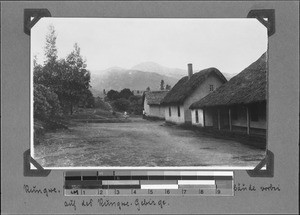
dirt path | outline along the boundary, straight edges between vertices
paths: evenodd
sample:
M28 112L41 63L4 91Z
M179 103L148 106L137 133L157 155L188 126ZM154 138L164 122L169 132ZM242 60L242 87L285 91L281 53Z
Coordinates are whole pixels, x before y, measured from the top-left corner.
M68 131L55 132L46 134L45 142L35 147L35 159L43 166L59 167L78 166L256 166L264 156L265 151L247 146L231 140L224 140L203 136L197 132L188 130L184 130L177 127L167 126L162 122L151 122L140 119L131 119L130 123L83 123L73 127Z

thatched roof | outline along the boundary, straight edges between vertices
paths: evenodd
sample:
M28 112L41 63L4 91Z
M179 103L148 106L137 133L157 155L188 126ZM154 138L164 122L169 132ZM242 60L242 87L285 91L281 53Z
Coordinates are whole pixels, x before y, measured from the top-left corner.
M193 74L190 79L188 79L188 75L180 79L172 89L166 96L162 101L162 105L183 104L184 100L193 93L193 91L197 89L207 78L208 76L213 75L217 76L223 83L227 82L226 78L223 75L218 69L214 68L208 68Z
M143 98L143 102L146 97L147 100L147 104L150 105L160 105L162 100L166 96L169 91L146 91L144 94Z
M200 100L194 103L190 107L190 109L194 109L212 106L225 106L237 104L247 104L264 101L266 100L266 53L264 53L259 59L246 68L241 72L226 83L218 88L213 92L209 94Z

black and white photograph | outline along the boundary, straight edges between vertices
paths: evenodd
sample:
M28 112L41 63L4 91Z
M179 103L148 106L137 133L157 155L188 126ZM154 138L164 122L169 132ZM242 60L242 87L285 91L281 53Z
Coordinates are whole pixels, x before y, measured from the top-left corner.
M91 168L139 168L230 169L253 169L265 158L267 146L267 89L268 41L267 28L255 18L208 19L200 18L50 18L43 17L31 30L30 46L31 60L31 156L45 169L86 167Z

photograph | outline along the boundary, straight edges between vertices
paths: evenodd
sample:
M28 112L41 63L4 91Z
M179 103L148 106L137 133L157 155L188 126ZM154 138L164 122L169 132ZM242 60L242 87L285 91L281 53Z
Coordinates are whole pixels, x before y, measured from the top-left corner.
M31 155L44 169L75 168L93 168L110 169L115 168L176 169L253 169L266 157L268 117L267 111L268 101L268 35L267 28L255 18L89 18L59 18L43 17L31 28L30 47L31 94L30 121L31 130L30 151Z

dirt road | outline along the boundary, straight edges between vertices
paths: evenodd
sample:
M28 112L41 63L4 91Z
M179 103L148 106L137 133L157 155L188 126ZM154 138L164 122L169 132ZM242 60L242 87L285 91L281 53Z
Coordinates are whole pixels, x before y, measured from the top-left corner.
M145 166L149 167L156 166L234 166L238 167L245 166L256 166L265 154L265 150L258 149L230 140L225 140L204 136L197 132L176 127L177 126L168 126L161 122L152 122L141 119L136 119L128 123L80 123L66 131L55 132L46 134L44 142L34 148L35 158L42 166L46 167L99 166Z

